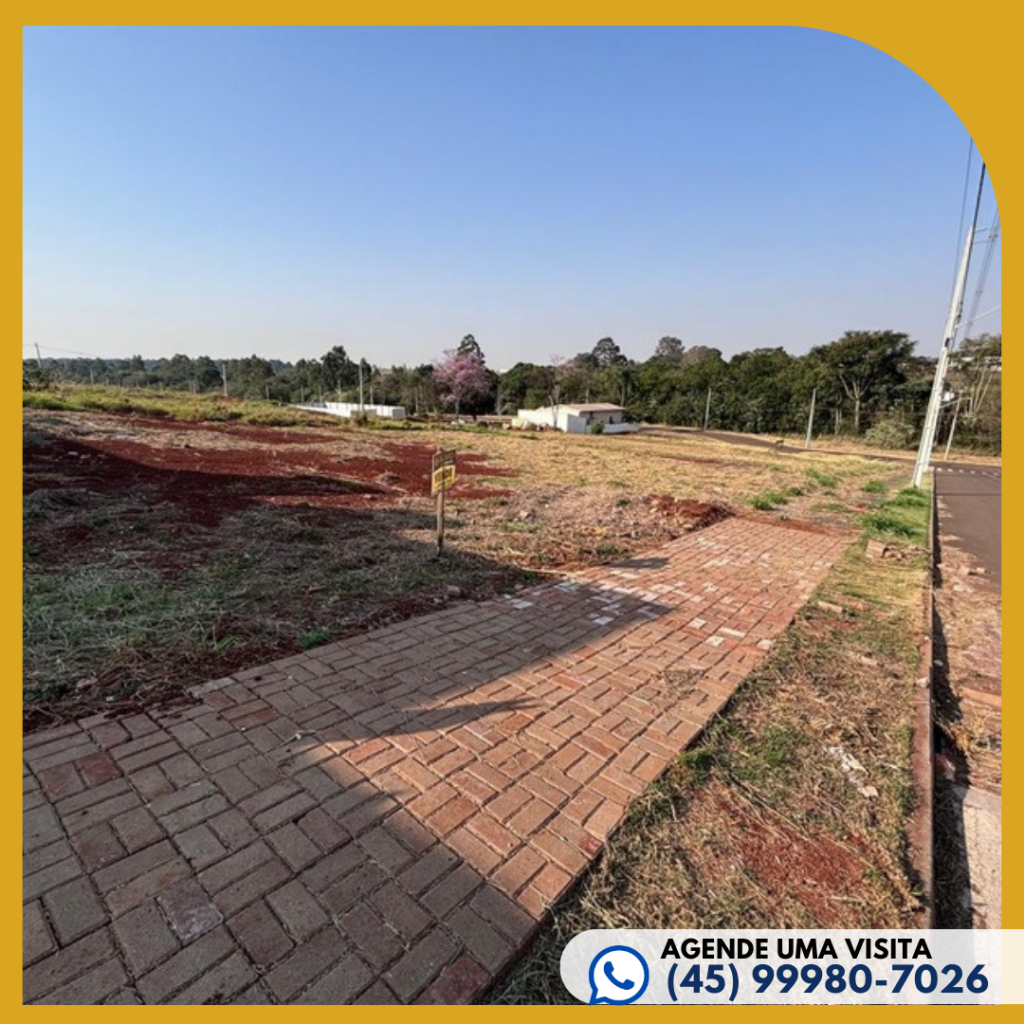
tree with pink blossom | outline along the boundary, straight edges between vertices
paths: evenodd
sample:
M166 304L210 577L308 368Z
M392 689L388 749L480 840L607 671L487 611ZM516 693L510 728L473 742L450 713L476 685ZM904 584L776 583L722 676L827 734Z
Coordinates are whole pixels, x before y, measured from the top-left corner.
M490 380L482 358L474 353L448 350L435 366L433 376L438 389L438 396L443 405L454 407L455 415L459 415L462 404L484 396L490 389Z

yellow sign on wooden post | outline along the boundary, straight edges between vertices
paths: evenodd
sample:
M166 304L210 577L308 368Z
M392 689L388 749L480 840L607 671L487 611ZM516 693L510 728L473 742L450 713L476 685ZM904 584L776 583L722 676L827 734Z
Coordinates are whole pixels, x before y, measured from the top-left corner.
M455 466L443 466L434 470L432 474L432 495L449 490L454 484L456 477L456 471Z
M451 450L438 451L433 457L432 472L432 486L431 493L435 495L450 489L455 484L456 474L455 451Z

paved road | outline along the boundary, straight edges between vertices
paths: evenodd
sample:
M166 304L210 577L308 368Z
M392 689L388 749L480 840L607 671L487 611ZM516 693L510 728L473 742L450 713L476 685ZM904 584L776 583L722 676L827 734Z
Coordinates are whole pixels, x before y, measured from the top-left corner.
M811 533L772 523L732 519L679 539L649 554L487 602L468 602L197 687L195 707L107 721L103 715L26 737L24 755L24 1001L58 1003L363 1003L472 1001L515 956L549 909L591 862L630 804L699 732L766 652L850 541L849 535Z
M944 507L941 513L941 533L958 537L957 544L973 558L977 564L985 569L986 577L1001 587L1001 471L999 467L958 463L941 463L936 466L935 478L938 495Z

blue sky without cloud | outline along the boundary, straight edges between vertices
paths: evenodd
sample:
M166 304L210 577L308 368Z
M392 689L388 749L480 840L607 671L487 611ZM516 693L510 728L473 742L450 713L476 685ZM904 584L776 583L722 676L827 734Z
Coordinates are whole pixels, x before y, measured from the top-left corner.
M576 354L610 334L632 358L645 359L664 334L733 352L776 344L798 353L851 329L892 328L909 332L925 355L936 352L951 291L969 137L958 117L929 85L893 58L862 43L816 30L752 28L334 28L31 28L24 35L24 343L110 356L192 354L313 357L338 343L378 364L428 362L472 331L494 368ZM982 308L1000 302L997 258ZM995 199L987 189L981 222L995 215ZM995 315L976 330L1000 328Z

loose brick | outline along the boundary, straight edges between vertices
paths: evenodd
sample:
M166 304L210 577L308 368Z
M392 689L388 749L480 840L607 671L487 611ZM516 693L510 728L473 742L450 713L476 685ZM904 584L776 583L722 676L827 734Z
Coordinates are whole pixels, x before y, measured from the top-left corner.
M187 877L168 887L157 896L157 901L175 934L184 943L189 943L219 925L223 920L223 916L218 908L213 904L208 895L193 878Z
M179 943L163 918L155 901L149 900L118 918L113 925L114 934L135 976L144 974L179 950Z
M264 901L258 900L228 920L228 926L255 965L265 967L271 966L287 954L294 944Z

